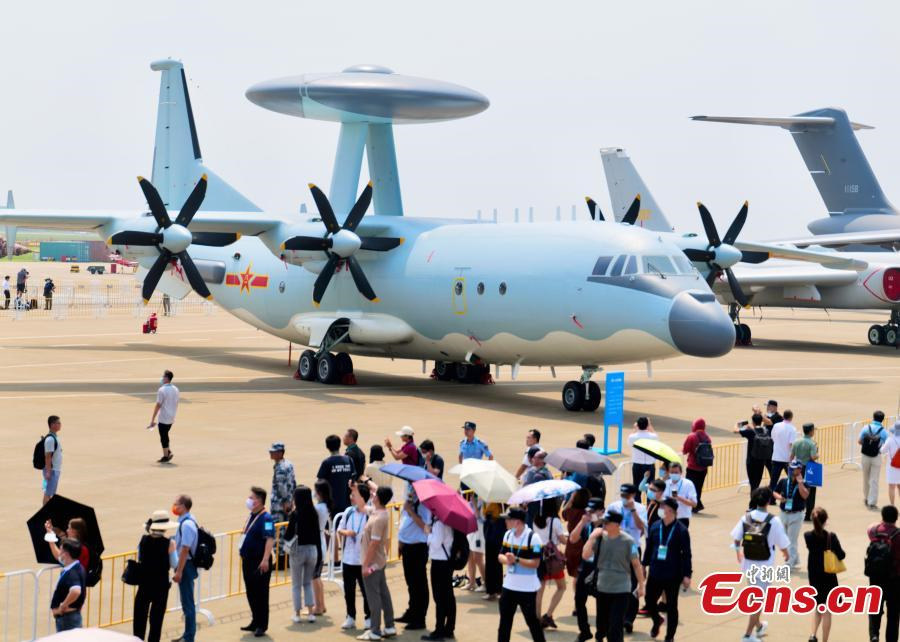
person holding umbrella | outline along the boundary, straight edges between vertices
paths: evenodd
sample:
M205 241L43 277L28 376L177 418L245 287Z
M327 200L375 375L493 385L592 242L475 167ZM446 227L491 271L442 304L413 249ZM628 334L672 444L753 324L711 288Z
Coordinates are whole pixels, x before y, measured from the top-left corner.
M648 417L642 416L637 419L634 425L631 433L627 439L628 444L631 449L632 476L634 485L640 484L642 479L653 480L655 471L654 465L655 461L654 457L644 452L634 448L634 442L639 439L647 439L656 440L660 439L653 429L652 425Z
M65 631L82 627L81 609L84 603L86 595L85 573L78 560L81 552L81 545L77 540L65 539L61 543L59 561L63 568L58 580L51 599L51 612L54 617L57 632Z
M138 589L135 594L133 606L133 635L144 641L149 615L149 631L148 642L159 642L170 588L169 574L170 564L170 557L175 551L175 542L167 536L167 532L173 531L178 527L178 523L171 520L167 511L159 510L153 513L145 524L145 534L141 537L137 549L137 562L140 568Z
M406 611L399 617L395 617L395 622L406 623L406 630L420 630L425 628L425 620L429 603L429 595L427 571L427 564L429 557L429 547L428 524L431 520L431 514L427 507L418 499L414 489L410 488L401 513L399 527L397 534L399 554L401 558L404 576L408 593L408 605ZM432 568L432 583L434 572Z
M534 642L545 642L544 632L536 612L536 595L541 584L536 573L541 560L542 542L525 524L526 512L519 508L510 508L504 516L508 529L504 536L502 548L497 560L507 568L499 604L500 618L498 633L498 642L509 642L515 611L520 608L527 624Z
M90 561L90 551L85 543L87 541L87 525L84 519L76 517L69 520L65 533L54 528L50 519L45 522L45 527L48 537L45 537L48 543L53 558L56 559L60 556L60 549L56 544L63 535L69 539L73 539L82 544L79 561L86 572Z

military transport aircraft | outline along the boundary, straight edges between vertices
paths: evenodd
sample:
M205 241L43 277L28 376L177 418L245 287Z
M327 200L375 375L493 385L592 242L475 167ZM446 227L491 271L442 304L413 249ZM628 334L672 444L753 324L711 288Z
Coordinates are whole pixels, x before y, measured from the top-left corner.
M483 383L491 366L509 365L514 378L522 365L581 365L581 379L565 383L562 397L566 410L596 410L601 398L599 385L589 379L601 366L687 355L716 358L734 346L734 328L705 282L674 244L656 232L613 223L495 224L404 216L392 131L395 124L442 121L476 114L489 106L484 95L457 85L396 74L383 67L364 65L333 73L284 78L255 85L246 92L247 99L265 108L292 115L340 122L340 133L329 194L310 184L317 214L272 215L265 213L204 166L181 62L162 59L150 67L162 72L152 179L138 179L149 210L60 212L14 209L0 211L0 225L93 230L116 251L147 269L143 282L144 300L182 274L191 288L249 324L283 339L310 347L299 356L298 377L325 383L337 383L354 370L350 354L435 361L436 379ZM370 181L357 198L363 152L367 155ZM375 214L365 215L373 198ZM608 273L611 264L622 268Z
M721 300L730 306L730 314L736 325L736 340L741 344L749 344L751 337L750 327L739 321L739 312L743 306L792 307L843 309L882 309L890 311L890 320L885 325L871 325L866 336L873 345L898 346L900 338L900 255L886 252L839 252L806 243L806 250L783 241L753 242L735 240L734 223L721 242L708 210L699 203L701 216L707 239L691 234L680 236L671 231L672 239L707 277L707 281ZM628 222L629 197L638 189L643 193L642 208L636 219L648 229L672 231L672 227L650 193L625 151L619 147L600 150L614 212ZM770 258L787 259L759 265L762 255ZM746 215L746 202L736 220L741 222ZM703 244L708 244L707 256L703 254ZM708 268L701 264L708 257ZM739 261L751 265L736 265ZM721 279L723 270L727 278Z

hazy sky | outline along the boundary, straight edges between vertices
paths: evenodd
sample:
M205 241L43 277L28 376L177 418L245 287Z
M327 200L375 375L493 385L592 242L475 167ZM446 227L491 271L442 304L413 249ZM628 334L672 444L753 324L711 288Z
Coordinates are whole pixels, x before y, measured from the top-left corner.
M473 216L476 209L498 208L511 221L513 207L535 206L539 217L550 217L556 205L583 207L583 195L596 194L604 210L608 202L598 148L624 146L678 230L700 230L694 202L702 198L724 230L745 198L752 204L744 238L773 238L805 232L805 223L826 213L788 133L780 129L690 122L692 114L785 115L825 106L844 106L852 119L877 127L858 135L886 193L900 202L900 177L894 169L900 153L900 100L896 87L900 46L896 32L898 5L885 2L565 2L253 2L156 1L148 5L119 2L6 3L0 21L0 52L3 86L0 104L0 190L14 189L19 208L140 208L144 204L134 176L150 172L159 76L148 67L150 60L171 56L185 63L204 160L209 166L265 209L291 211L308 198L307 181L328 185L338 129L335 124L298 119L262 110L245 99L244 90L255 82L284 75L339 70L357 63L378 63L400 72L468 85L489 97L492 107L476 117L442 124L400 126L396 130L404 204L407 215Z

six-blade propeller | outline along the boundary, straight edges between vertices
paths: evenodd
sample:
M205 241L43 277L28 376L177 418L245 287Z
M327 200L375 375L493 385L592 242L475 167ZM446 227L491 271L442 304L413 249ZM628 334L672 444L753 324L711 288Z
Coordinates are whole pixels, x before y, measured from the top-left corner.
M688 248L684 250L685 255L692 261L706 263L709 269L706 279L710 287L719 275L724 272L734 299L742 306L746 305L748 300L730 266L744 259L744 253L732 247L746 221L749 204L746 200L723 237L719 236L715 223L708 209L701 202L697 203L701 219L708 241L708 247L704 250ZM748 256L746 262L755 262L756 257Z

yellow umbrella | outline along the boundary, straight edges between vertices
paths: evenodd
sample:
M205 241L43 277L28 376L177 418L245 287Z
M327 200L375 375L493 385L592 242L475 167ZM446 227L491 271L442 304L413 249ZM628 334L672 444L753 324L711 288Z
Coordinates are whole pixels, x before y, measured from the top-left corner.
M640 451L657 459L671 463L682 463L680 456L676 451L664 443L656 439L641 438L634 442L633 447Z
M491 460L466 459L460 464L452 468L449 472L460 475L460 480L474 491L476 495L486 502L506 503L509 498L518 487L518 483L514 476L503 468L498 462Z

